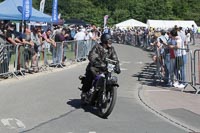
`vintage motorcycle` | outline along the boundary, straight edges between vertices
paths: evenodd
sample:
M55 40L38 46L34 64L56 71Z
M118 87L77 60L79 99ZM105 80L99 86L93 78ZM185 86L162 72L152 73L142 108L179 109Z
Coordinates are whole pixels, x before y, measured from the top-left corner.
M89 92L86 93L86 96L83 97L81 94L81 101L83 105L90 105L96 107L98 111L98 115L102 118L107 118L111 113L115 105L117 97L117 89L119 86L117 82L117 77L112 75L113 72L115 72L116 61L110 59L106 59L106 68L107 68L105 72L102 72L97 75L93 81L92 87ZM84 76L80 76L79 78L82 82L83 81L85 77Z

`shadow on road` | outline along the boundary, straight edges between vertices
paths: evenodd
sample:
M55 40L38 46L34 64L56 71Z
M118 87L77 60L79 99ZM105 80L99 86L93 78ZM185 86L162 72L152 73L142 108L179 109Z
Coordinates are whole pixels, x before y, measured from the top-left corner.
M97 108L89 105L82 105L81 100L79 99L68 99L70 100L66 103L69 105L75 108L76 109L82 109L86 112L89 112L99 117L98 115L98 111Z
M136 74L132 75L132 77L137 77L139 82L140 82L141 85L154 86L164 89L169 89L175 91L181 91L181 89L169 86L167 84L165 81L165 79L159 74L157 72L156 64L154 63L146 63L142 70ZM195 94L196 91L186 90L184 88L184 92L188 93ZM189 86L191 84L187 84L187 86L185 88Z

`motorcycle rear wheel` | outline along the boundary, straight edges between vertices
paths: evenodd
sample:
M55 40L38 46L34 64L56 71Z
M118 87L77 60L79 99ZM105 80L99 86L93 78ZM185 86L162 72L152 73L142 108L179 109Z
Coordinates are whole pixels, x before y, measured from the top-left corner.
M113 87L109 89L110 90L106 92L105 97L106 95L106 100L103 100L105 99L101 96L102 97L98 100L102 100L101 101L99 105L98 115L102 118L107 118L111 113L112 112L116 102L117 96L117 87Z

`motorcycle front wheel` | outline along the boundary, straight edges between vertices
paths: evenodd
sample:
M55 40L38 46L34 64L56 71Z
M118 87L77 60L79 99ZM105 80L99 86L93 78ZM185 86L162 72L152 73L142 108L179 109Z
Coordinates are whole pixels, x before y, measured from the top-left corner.
M101 95L99 101L100 99L99 104L99 111L98 113L101 118L107 118L111 113L112 112L116 102L117 96L117 87L112 87L108 90L107 90L106 94Z

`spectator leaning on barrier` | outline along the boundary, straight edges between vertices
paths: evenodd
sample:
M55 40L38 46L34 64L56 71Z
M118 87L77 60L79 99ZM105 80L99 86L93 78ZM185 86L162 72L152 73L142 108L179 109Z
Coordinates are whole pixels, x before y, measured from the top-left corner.
M63 59L63 41L65 41L67 36L69 36L68 32L67 34L67 29L65 28L63 28L59 34L58 32L55 36L56 48L56 53L55 51L56 56L54 57L56 57L55 62L53 58L53 63L61 63ZM64 65L63 63L62 65Z
M34 50L37 55L36 58L35 63L33 60L32 66L34 71L37 72L38 70L38 62L40 58L40 53L42 50L42 42L41 33L39 32L41 32L39 27L35 27L32 29L31 36L31 40L34 44Z
M14 44L12 45L17 45L17 43L15 41L15 33L14 35L15 31L14 33L15 28L15 24L10 22L6 24L7 29L5 35L6 33L6 39L8 42L9 43Z
M46 32L45 31L42 35L42 38L44 42L45 48L49 49L48 50L49 53L50 51L50 46L53 45L51 46L56 47L56 43L55 42L51 37L52 32L51 29L47 29Z
M183 82L180 82L182 77L181 78L182 74L181 74L183 67L183 59L182 54L180 49L181 49L182 42L181 37L179 37L176 29L173 29L170 33L172 37L172 42L171 40L172 45L170 45L170 48L173 48L175 51L175 73L177 80L174 84L173 83L174 87L182 88L185 86L181 83Z
M52 33L51 29L47 29L46 32L45 31L42 35L42 38L43 44L45 48L44 49L44 63L47 64L48 64L47 59L47 57L46 48L50 54L51 52L50 53L50 48L51 44L53 49L54 48L56 47L56 43L55 42L51 37L51 33Z
M37 54L34 48L35 45L31 38L31 30L30 30L27 28L26 27L22 41L25 46L25 68L27 72L31 72L33 71L33 67L36 67ZM31 62L31 67L30 64L30 60Z
M18 56L17 54L18 59L17 66L17 70L25 71L25 67L24 56L24 47L22 41L22 34L20 32L16 32L15 28L15 24L11 22L8 22L7 24L6 39L7 41L15 46L19 45L18 46Z

